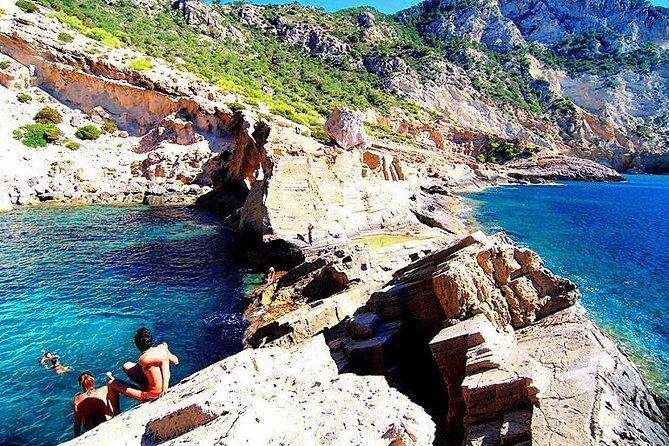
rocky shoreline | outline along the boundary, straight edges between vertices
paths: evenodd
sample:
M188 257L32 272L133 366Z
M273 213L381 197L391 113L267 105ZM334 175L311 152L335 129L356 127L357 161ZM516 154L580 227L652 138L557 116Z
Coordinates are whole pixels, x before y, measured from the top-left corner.
M246 339L254 347L220 362L178 383L157 402L142 405L67 444L101 444L112 439L119 444L212 444L244 442L254 444L484 444L665 444L669 436L666 416L631 361L587 319L572 309L580 294L574 284L547 271L536 253L516 246L505 235L486 236L480 233L448 241L411 242L373 252L353 246L329 257L314 256L258 292L255 313L271 313L272 322L255 326ZM382 276L389 265L384 259L407 266L392 270L389 281L375 283L363 276L372 269ZM347 283L342 291L333 285ZM292 298L294 307L284 305Z
M47 15L27 14L13 5L0 19L2 58L12 67L0 79L0 103L8 120L1 124L0 209L38 202L114 203L141 202L153 204L196 199L197 206L218 211L227 224L237 229L250 263L260 272L273 265L279 272L275 281L259 289L246 314L253 323L244 340L251 347L180 382L159 399L121 415L67 444L367 444L392 445L463 444L669 444L666 418L634 366L592 323L572 310L579 294L573 283L548 271L534 252L519 247L503 235L471 234L456 215L461 204L454 191L510 183L531 183L563 179L619 181L621 177L611 169L577 158L537 155L509 164L482 163L469 153L368 137L360 114L338 109L326 128L335 143L310 137L304 126L240 103L237 95L228 95L156 59L151 71L130 70L125 62L143 55L126 48L110 49L80 34L69 43L58 39L58 32L73 31ZM10 136L15 128L27 124L44 105L54 106L64 119L58 129L69 138L81 124L114 121L120 129L83 144L75 150L54 143L43 149L26 148ZM28 104L18 102L17 91L29 91L35 101ZM313 224L313 242L306 229Z

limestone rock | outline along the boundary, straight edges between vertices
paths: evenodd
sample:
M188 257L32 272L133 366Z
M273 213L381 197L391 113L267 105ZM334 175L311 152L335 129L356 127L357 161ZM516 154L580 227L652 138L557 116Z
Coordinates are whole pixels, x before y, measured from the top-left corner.
M507 327L522 328L550 314L573 305L580 298L580 294L573 283L566 279L558 277L544 267L541 260L537 254L527 249L517 247L504 235L496 235L482 245L473 245L456 254L437 268L432 274L435 293L445 313L446 318L461 320L479 313L485 314L494 324L503 329Z
M541 398L541 410L534 410L532 417L532 437L535 444L557 444L561 445L590 444L612 445L617 444L654 445L669 444L669 421L644 383L638 370L613 342L604 336L598 328L584 316L572 310L564 310L516 333L517 345L552 372L551 387Z
M300 48L310 52L319 59L324 60L332 60L337 61L349 59L350 48L349 45L319 27L307 24L298 24L291 26L285 26L280 22L275 22L280 39L287 44Z
M143 177L152 180L161 178L180 181L186 184L190 184L194 182L202 175L206 165L213 156L212 152L207 148L196 146L187 147L175 146L170 146L166 147L161 147L156 150L149 152L144 160L135 161L131 166L131 170L134 175Z
M400 19L404 21L417 21L419 31L426 33L432 33L445 38L464 38L483 43L496 50L505 51L515 48L525 43L524 38L514 23L502 15L497 2L486 1L462 4L452 0L442 0L434 2L427 2L401 12Z
M0 187L0 212L4 212L11 211L13 207L12 204L11 199L9 194L4 188Z
M347 150L351 150L355 148L362 150L366 149L367 141L367 135L361 118L354 112L348 109L342 109L336 108L328 118L325 124L325 129L329 136L341 147Z
M513 178L526 181L533 183L561 180L584 181L624 181L624 178L614 170L589 160L571 157L542 157L532 160L520 160L511 162L506 165L508 175Z
M641 41L655 40L662 45L669 39L669 14L665 9L648 5L647 3L622 0L606 0L600 1L568 0L559 4L545 0L541 0L530 3L518 0L502 0L498 3L503 14L513 20L529 39L546 44L552 44L571 34L579 34L594 30L610 30L612 40L606 39L611 44L616 44L621 37Z
M434 441L434 423L422 409L396 390L389 387L382 377L365 377L348 374L339 375L323 339L319 337L296 350L290 351L280 348L269 348L245 351L206 368L174 386L158 400L144 404L105 423L65 445L110 444L126 445L157 444L173 445L189 443L202 445L229 444L260 444L269 445L292 444L364 444L384 446L389 444L428 445Z
M0 85L12 90L20 90L29 88L32 83L30 73L28 68L17 61L8 57L7 57L0 53L0 62L10 64L5 68L0 71Z
M498 332L483 314L478 314L472 318L442 330L430 343L430 348L447 385L449 406L448 429L451 434L461 438L467 428L500 419L505 416L538 404L542 393L548 390L550 382L550 372L519 348L510 335Z
M370 28L374 26L375 26L375 18L374 16L371 12L367 11L362 11L358 14L357 21L358 25L359 25L365 28Z

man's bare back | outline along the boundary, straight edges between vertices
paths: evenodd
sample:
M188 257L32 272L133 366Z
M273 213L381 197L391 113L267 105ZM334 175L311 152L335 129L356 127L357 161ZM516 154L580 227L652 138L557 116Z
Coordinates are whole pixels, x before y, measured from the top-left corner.
M157 398L169 389L170 371L170 364L179 365L178 357L170 352L167 342L154 347L152 345L152 336L146 328L141 327L135 335L135 344L141 353L136 364L132 362L126 362L123 366L123 370L130 379L139 385L138 386L116 379L108 371L109 387L108 398L113 408L114 415L120 413L119 393L141 402L149 401Z
M147 384L144 390L147 392L155 392L162 393L168 390L170 377L170 363L178 366L178 358L170 352L167 343L163 343L155 347L151 347L140 355L138 362L144 375L147 380Z

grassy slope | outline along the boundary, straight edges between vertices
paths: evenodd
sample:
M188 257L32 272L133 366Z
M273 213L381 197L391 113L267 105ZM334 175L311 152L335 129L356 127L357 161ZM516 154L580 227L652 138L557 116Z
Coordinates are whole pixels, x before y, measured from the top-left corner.
M60 19L88 35L112 46L124 44L133 46L149 55L163 58L228 91L241 95L249 105L267 104L272 112L308 126L318 136L324 136L321 123L335 105L361 109L374 108L384 113L396 105L413 115L421 109L384 89L378 76L351 65L347 60L323 62L300 50L280 42L277 37L241 23L229 8L214 6L222 16L226 26L244 31L243 44L234 38L213 39L185 23L181 15L170 11L169 2L163 3L163 9L151 11L140 8L126 0L104 2L92 0L40 0L44 4L60 11ZM351 46L351 62L366 56L400 56L426 78L434 78L435 61L446 60L465 68L473 87L500 104L524 109L547 120L560 119L574 107L564 107L565 99L548 96L545 87L529 75L528 55L533 54L551 66L567 68L571 73L590 72L605 76L613 74L624 67L643 72L653 67L657 59L657 49L650 45L628 54L613 54L591 51L598 34L571 38L551 49L534 46L504 53L494 52L477 43L460 39L443 40L431 35L419 35L416 23L400 23L396 18L373 11L376 24L387 30L387 39L372 44L363 42L361 27L357 25L358 13L367 8L354 8L330 14L321 9L293 5L263 7L264 19L271 20L280 15L293 22L317 25ZM262 87L270 87L276 94L266 94Z

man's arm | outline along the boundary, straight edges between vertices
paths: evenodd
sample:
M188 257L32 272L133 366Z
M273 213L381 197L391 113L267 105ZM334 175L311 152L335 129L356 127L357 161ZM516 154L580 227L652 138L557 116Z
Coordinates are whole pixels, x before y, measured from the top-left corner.
M174 365L178 365L179 364L179 360L177 356L171 353L166 342L164 342L160 345L163 346L168 356L170 362L174 364Z
M73 402L74 416L74 436L77 437L80 435L81 431L81 415L75 402Z
M170 361L167 359L163 359L160 364L160 368L162 381L162 391L163 393L168 390L170 376L170 372L169 365Z

